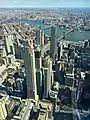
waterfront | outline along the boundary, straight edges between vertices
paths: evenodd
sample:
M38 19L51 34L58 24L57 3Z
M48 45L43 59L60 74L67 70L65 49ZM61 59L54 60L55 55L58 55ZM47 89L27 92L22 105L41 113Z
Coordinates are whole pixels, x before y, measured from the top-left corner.
M26 23L34 27L35 26L39 26L40 25L42 29L43 29L46 34L50 36L51 32L50 31L50 27L48 26L51 26L46 24L41 20L26 20L22 19L24 20L14 19L16 20L11 20L8 22L21 22ZM66 37L66 40L76 41L74 42L88 39L90 39L90 31L75 31L71 33ZM57 26L56 29L56 34L57 38L58 38L63 35L63 32L67 32L67 29L63 28Z

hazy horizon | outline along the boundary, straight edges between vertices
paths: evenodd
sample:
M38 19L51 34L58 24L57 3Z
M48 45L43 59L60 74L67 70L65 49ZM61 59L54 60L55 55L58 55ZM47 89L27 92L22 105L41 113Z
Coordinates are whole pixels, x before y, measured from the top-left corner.
M89 8L90 6L90 0L4 0L2 1L0 0L0 8L56 8L54 7L59 8Z

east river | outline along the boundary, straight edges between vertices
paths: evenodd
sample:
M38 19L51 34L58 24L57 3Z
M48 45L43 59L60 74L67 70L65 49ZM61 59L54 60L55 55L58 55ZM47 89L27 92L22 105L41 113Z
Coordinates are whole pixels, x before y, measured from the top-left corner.
M43 29L46 34L50 36L51 32L50 27L48 26L51 26L45 23L41 20L27 20L23 19L25 20L21 19L23 20L16 19L14 20L10 20L7 22L22 22L30 25L34 27L39 26L40 25L42 29ZM88 39L90 39L90 31L77 31L79 30L75 31L69 34L66 38L66 40L67 40L76 41L74 42ZM57 26L56 29L56 38L58 38L64 34L62 33L69 31L67 29L63 28Z

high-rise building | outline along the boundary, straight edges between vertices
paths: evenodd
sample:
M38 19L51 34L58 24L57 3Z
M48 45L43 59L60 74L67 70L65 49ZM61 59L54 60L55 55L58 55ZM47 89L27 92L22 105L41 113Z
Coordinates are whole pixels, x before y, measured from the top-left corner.
M13 42L13 36L11 35L7 36L6 35L5 41L5 45L7 54L15 54Z
M88 40L85 40L84 47L86 47L84 48L89 47L89 43Z
M15 62L15 56L13 54L9 54L7 57L8 63L11 64Z
M50 50L50 57L53 59L55 59L55 56L57 52L57 42L55 38L55 27L53 25L51 28L51 37Z
M38 46L37 49L35 51L35 66L36 70L41 70L42 65L41 52L40 48Z
M49 88L49 75L47 74L49 74L48 70L49 72L48 68L43 68L43 81L44 91L43 98L48 98Z
M42 31L41 34L41 44L43 47L44 43L44 31Z
M37 100L38 99L37 92L36 81L36 77L35 62L35 57L33 45L33 41L32 39L30 45L26 44L25 43L24 50L24 62L25 66L26 76L27 90L27 98L29 98Z
M6 95L2 96L4 95L0 95L0 120L5 120L7 116L7 112L5 104L6 104L6 100L7 100L9 96L4 96Z
M43 83L44 89L44 93L43 97L46 98L48 98L48 94L51 89L51 87L53 83L53 79L52 66L52 60L51 62L50 57L46 59L46 65L43 69ZM46 67L46 68L45 69L45 67Z
M42 65L41 52L40 48L38 46L37 49L35 51L35 64L36 72L36 76L37 88L37 92L39 96L41 95L42 81L42 69L41 71Z
M6 57L6 51L4 46L0 46L0 58Z
M51 86L53 85L53 78L52 67L52 63L51 59L48 59L48 69L49 81L49 90L51 90Z
M84 83L80 83L80 85L79 85L82 90L80 98L80 105L84 106L83 107L83 108L88 109L90 106L90 81L89 83L90 78L90 74L87 70L85 73L85 76L84 81L80 81Z
M14 114L12 119L10 120L30 120L31 112L33 108L33 103L29 100L23 100L20 105L19 105L17 110ZM23 107L22 108L22 106L23 106ZM17 113L18 113L18 114L17 115Z
M42 91L42 71L40 70L36 70L36 77L37 89L37 93L39 96L39 97L43 95L41 95Z
M41 30L38 29L36 32L36 45L40 45L41 43Z
M15 58L18 59L23 59L24 58L23 55L23 45L14 43L15 53Z
M16 86L17 87L15 88L21 92L23 92L23 83L24 79L18 78L17 78L15 82Z
M61 44L59 44L58 49L58 60L60 60L62 55L63 55L63 45Z
M36 44L39 45L44 45L44 32L39 29L36 31Z

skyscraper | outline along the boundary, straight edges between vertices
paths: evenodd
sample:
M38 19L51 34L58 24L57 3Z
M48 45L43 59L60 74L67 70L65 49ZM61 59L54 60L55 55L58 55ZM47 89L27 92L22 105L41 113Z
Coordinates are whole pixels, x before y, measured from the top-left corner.
M48 72L49 78L49 90L51 90L51 86L53 85L53 79L52 66L52 62L50 58L48 60L48 70L49 74Z
M63 44L60 44L59 42L58 49L58 60L60 60L62 55L63 55Z
M5 41L5 45L7 54L14 54L15 55L14 47L13 42L13 36L11 35L7 36L6 35Z
M8 101L9 96L3 95L0 94L0 120L5 120L7 116L7 115L6 104L5 106L7 99Z
M29 41L32 42L28 45L29 44L25 44L24 49L24 62L25 66L26 76L27 90L27 98L29 98L37 100L38 98L37 94L36 79L35 63L35 58L33 44L33 40Z
M44 32L39 29L37 30L36 31L36 45L42 45L43 47L44 43Z
M53 79L52 75L53 77L52 70L52 60L51 62L50 57L48 57L44 60L46 60L46 64L44 65L46 65L43 69L43 80L44 92L43 96L44 98L48 98L48 94L51 89L51 87L53 83L52 79Z
M41 94L42 80L42 70L41 72L42 65L41 52L40 48L38 46L37 49L35 51L35 62L36 74L37 88L37 92L39 96Z
M49 86L49 77L48 73L49 75L48 68L43 68L43 81L44 91L43 98L48 98Z
M41 34L41 44L43 47L44 43L44 31L42 31Z
M40 70L36 70L36 77L37 89L37 93L39 96L40 97L41 97L42 89L42 71Z
M51 29L51 37L50 50L50 57L53 59L55 59L55 56L57 52L57 42L55 38L55 26L52 26Z
M41 53L41 51L39 47L37 47L35 51L35 66L36 70L40 70L42 66Z

